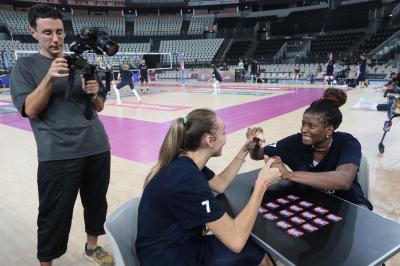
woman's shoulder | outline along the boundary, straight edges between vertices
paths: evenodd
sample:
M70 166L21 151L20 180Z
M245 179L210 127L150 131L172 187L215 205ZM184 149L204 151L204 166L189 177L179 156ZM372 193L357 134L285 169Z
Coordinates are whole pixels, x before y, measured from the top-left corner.
M197 176L201 175L201 172L197 167L193 161L189 158L185 156L180 156L173 160L166 168L166 172L165 172L168 176L168 178L174 179L175 182L187 182L187 181L197 177Z
M294 144L299 143L299 139L301 142L301 133L295 133L297 134L290 135L278 141L278 143L283 144L290 144L290 145Z
M198 169L190 159L186 157L178 157L175 159L158 172L151 181L152 185L157 187L161 186L168 190L174 190L174 188L178 187L180 183L185 183L190 182L191 178L195 178L200 171Z
M183 171L181 170L190 171L194 171L199 170L191 159L185 156L180 156L176 158L168 165L169 171Z
M346 147L350 147L350 145L355 145L360 147L361 149L361 145L357 138L356 138L352 135L350 133L344 132L335 132L334 135L334 142L338 144L336 145L340 145Z
M334 133L334 137L341 140L353 140L358 142L357 138L356 138L351 134L350 133L337 131L337 132Z

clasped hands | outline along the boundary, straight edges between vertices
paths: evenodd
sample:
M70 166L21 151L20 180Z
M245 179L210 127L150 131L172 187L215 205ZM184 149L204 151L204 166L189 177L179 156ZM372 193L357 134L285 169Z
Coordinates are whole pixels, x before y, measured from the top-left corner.
M268 157L267 155L264 155L264 159L265 163L264 167L260 170L256 184L258 183L266 189L270 185L278 181L282 178L286 179L289 172L279 156ZM260 149L262 144L266 142L263 133L263 129L259 127L256 128L248 128L246 134L246 142L243 149L249 152Z

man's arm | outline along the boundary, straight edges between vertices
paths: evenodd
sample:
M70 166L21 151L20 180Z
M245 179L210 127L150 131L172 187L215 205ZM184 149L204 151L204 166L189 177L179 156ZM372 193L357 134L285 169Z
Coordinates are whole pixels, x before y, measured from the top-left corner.
M94 95L93 96L91 99L93 107L96 111L97 112L101 112L104 108L104 101L105 99L98 94L99 90L99 85L97 81L95 80L88 80L84 86L83 90L88 94ZM84 83L84 80L81 81Z
M55 80L58 78L68 76L69 71L67 61L65 58L57 58L53 60L48 72L41 82L37 88L26 97L24 107L24 111L27 116L31 118L37 118L40 114L46 107L50 98Z

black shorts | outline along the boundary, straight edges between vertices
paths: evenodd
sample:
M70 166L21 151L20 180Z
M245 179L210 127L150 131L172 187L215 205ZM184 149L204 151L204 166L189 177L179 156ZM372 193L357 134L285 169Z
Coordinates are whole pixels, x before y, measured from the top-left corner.
M327 76L333 76L333 70L327 70L326 75Z
M360 72L358 77L357 80L360 81L365 81L366 79L366 73L364 72Z
M213 235L206 236L199 256L201 265L212 266L255 266L259 265L265 256L265 252L255 244L249 239L240 253L236 253L232 251L228 248L218 239Z
M125 86L129 86L131 90L134 88L133 82L132 81L130 82L120 82L116 87L118 90L124 87Z
M109 183L110 175L110 152L108 152L82 158L66 160L39 162L37 179L39 198L38 231L37 258L41 261L46 262L58 258L66 252L75 201L79 190L84 212L85 231L90 235L95 236L105 234L103 227L106 218L107 206L106 195ZM82 242L82 250L84 246Z
M148 82L148 76L141 76L140 79L141 82L145 81Z

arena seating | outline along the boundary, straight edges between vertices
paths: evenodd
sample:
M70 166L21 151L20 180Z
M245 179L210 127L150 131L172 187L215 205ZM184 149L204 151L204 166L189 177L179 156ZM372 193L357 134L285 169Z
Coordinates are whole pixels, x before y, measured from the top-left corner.
M247 50L251 44L251 41L237 41L232 44L225 57L225 59L229 61L231 63L238 62L241 57L242 59Z
M240 19L239 17L229 17L227 18L220 18L216 19L217 28L218 34L218 36L227 36L232 35L234 31L236 28L236 26Z
M189 25L188 35L201 35L207 29L208 25L212 25L214 21L214 16L212 15L193 15L191 18L190 27Z
M282 46L286 41L285 39L270 39L268 40L260 41L257 46L251 57L256 59L260 61L265 60L271 60L275 54Z
M214 57L222 43L224 39L220 38L215 39L205 39L183 40L171 40L169 41L161 40L159 52L178 53L183 52L185 56L185 62L190 63L209 63Z
M314 8L300 11L293 11L284 17L272 16L242 16L238 13L226 14L203 14L199 14L155 15L123 16L119 17L100 15L83 16L81 11L73 14L64 21L67 33L65 50L69 51L69 44L74 36L79 33L82 27L100 27L107 31L111 37L120 44L120 54L113 57L106 57L106 62L116 65L130 61L131 56L122 53L143 53L156 52L176 54L183 51L186 63L190 65L208 65L212 62L222 63L221 58L224 53L226 62L236 65L239 59L245 57L253 58L261 62L274 62L274 56L284 43L305 31L311 40L310 51L305 62L310 64L300 65L302 76L312 74L319 77L318 68L318 63L322 65L323 70L326 56L329 52L333 52L338 61L356 66L359 61L359 55L363 52L367 53L384 41L400 28L394 27L387 27L382 23L382 30L372 34L366 35L371 29L356 30L365 25L365 21L371 8L379 7L379 1L362 1L352 0L343 2L336 10L331 11L323 5L318 5ZM0 42L12 66L15 60L14 50L36 51L38 46L29 35L26 19L26 12L9 10L5 10L0 13L0 20L3 24L3 33L6 29L13 34L14 41L2 40ZM290 78L294 68L295 64L267 64L263 76ZM200 37L210 24L216 25L218 38L201 39L205 36ZM267 32L272 37L267 40L260 40L255 37L266 38L259 33L271 24L271 32ZM379 73L382 69L389 70L389 66L368 68L370 72ZM146 5L159 1L134 0L130 2ZM235 39L227 51L229 40L239 33L243 34L240 39ZM164 2L171 4L175 3L184 4L184 0L170 0ZM96 55L86 55L91 63L95 63ZM349 27L353 27L351 31L340 32L336 30ZM363 18L354 23L353 17L359 16ZM322 29L328 32L318 33ZM171 57L162 57L167 61ZM282 36L288 34L290 39ZM172 71L170 76L177 74ZM333 26L331 21L336 21ZM4 37L9 33L5 32ZM335 30L333 34L330 30ZM341 25L345 22L346 26Z
M182 24L183 18L179 16L139 16L135 19L134 34L136 36L166 36L171 35L173 36L180 35Z
M73 28L73 33L76 35L80 34L81 28L86 27L96 27L101 28L107 31L110 36L125 36L125 22L123 17L105 17L85 16L72 16L71 20Z
M4 23L12 34L30 34L28 30L27 20L27 16L25 12L15 11L1 11L0 14L0 23Z
M366 34L362 31L358 31L356 32L346 32L342 33L332 34L319 35L314 38L311 43L311 49L310 58L316 58L316 62L324 62L326 59L328 53L333 53L335 56L341 53L346 52L350 49L349 48L363 36Z
M362 44L359 47L359 51L360 53L364 52L367 53L369 52L383 42L400 29L400 28L396 27L395 27L387 29L381 30L374 34L367 40Z

